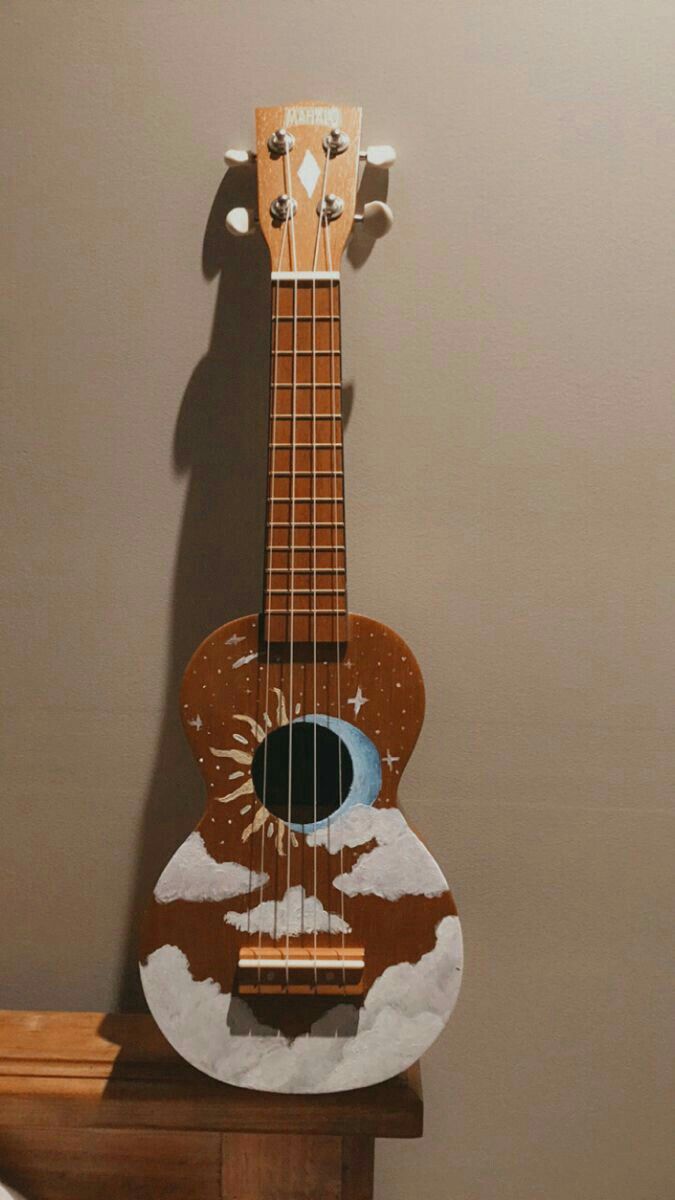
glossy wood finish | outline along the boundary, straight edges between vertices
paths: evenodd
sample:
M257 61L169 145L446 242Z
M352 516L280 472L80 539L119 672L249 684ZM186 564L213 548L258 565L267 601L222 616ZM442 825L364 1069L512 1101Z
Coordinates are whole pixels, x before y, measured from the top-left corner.
M189 1067L167 1044L148 1015L130 1014L0 1012L0 1180L34 1200L98 1200L102 1195L121 1200L275 1200L300 1196L307 1200L370 1200L374 1137L418 1137L422 1131L421 1088L418 1069L371 1089L317 1098L267 1095L218 1084Z

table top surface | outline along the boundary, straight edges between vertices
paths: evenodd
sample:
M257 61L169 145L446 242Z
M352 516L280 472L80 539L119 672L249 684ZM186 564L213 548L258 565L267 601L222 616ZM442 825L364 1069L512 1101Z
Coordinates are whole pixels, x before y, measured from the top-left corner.
M198 1072L175 1053L148 1014L0 1011L0 1126L35 1124L119 1128L168 1128L251 1132L361 1134L377 1137L420 1137L422 1132L423 1104L419 1066L378 1085L353 1091L307 1096L256 1092L220 1083Z

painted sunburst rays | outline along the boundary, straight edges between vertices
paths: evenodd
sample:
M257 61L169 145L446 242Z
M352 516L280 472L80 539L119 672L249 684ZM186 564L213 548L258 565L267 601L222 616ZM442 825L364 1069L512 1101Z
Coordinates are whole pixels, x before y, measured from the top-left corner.
M252 772L252 764L257 747L264 741L267 731L275 727L279 728L289 724L289 720L284 695L278 687L270 689L276 697L274 721L266 711L263 715L264 727L256 720L247 714L234 714L234 719L248 726L248 734L234 732L232 736L237 745L231 748L210 747L210 752L214 757L230 759L237 767L227 776L231 782L242 780L227 794L216 798L219 803L228 804L255 793ZM266 834L268 838L274 838L278 855L285 856L284 841L287 825L275 816L256 798L258 807L253 816L242 832L242 841L247 842L251 836L267 826ZM239 811L244 816L253 810L253 804L247 802ZM290 831L291 845L298 847L298 841L293 831Z

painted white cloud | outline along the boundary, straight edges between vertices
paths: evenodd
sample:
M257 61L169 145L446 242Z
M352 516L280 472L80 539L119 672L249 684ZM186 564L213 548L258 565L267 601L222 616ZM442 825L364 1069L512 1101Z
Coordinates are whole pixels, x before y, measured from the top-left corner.
M193 981L185 955L176 946L166 945L154 951L140 968L143 985L151 1011L166 1037L183 1057L210 1076L239 1086L279 1092L320 1093L367 1086L402 1071L419 1058L439 1034L455 1004L461 979L462 945L458 917L447 916L438 924L436 946L415 964L401 963L388 968L371 988L360 1011L335 1006L314 1025L309 1034L290 1040L256 1021L247 1003L222 992L214 980ZM359 1022L357 1031L348 1035L349 1014ZM241 1033L231 1032L239 1025Z
M227 923L242 931L253 933L263 932L274 937L291 936L314 932L349 933L352 929L341 917L326 910L318 897L306 896L304 889L300 884L288 890L282 899L264 901L248 912L228 911L223 918Z
M178 849L162 873L154 890L155 899L161 903L169 903L176 900L199 901L219 901L252 892L269 881L269 875L252 871L235 862L218 862L209 855L201 835L194 831Z
M329 821L327 825L306 836L307 845L325 846L332 855L346 846L354 848L376 838L380 844L390 841L399 835L402 827L407 829L407 823L398 809L385 809L367 805L357 804L348 808L339 816Z
M325 845L333 855L345 846L355 847L375 838L378 844L374 849L360 856L351 870L340 875L334 881L334 886L348 895L373 894L387 900L395 901L405 895L437 896L446 891L448 886L441 870L431 854L411 830L400 811L396 809L383 809L356 805L339 817L328 829L324 828L307 837L307 842Z

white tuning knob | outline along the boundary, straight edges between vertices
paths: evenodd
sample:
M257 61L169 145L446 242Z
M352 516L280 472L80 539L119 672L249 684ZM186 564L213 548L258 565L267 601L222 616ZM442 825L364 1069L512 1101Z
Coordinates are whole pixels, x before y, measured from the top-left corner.
M360 158L370 165L388 169L392 167L396 160L396 151L392 146L386 145L367 146L366 150L360 152Z
M244 207L232 208L227 214L226 219L226 227L229 233L235 236L244 236L253 232L255 225L255 217L253 211Z
M361 222L363 228L371 238L376 239L380 238L387 234L392 227L394 218L391 208L385 203L381 201L371 201L364 206L363 214L357 215L356 220Z
M231 166L240 165L255 161L256 156L254 152L246 150L234 149L229 149L225 152L224 159L227 166Z

